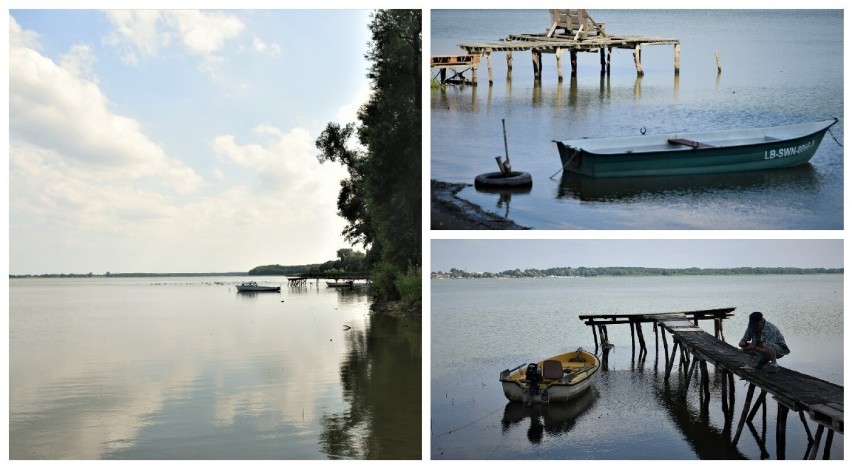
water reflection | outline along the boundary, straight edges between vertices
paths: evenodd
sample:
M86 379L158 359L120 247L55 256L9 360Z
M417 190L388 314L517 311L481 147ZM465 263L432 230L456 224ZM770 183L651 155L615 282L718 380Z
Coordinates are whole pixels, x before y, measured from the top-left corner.
M557 198L572 198L584 201L627 201L645 196L676 193L696 193L722 191L794 191L800 193L815 193L819 191L820 175L810 163L794 167L762 171L684 176L612 178L599 179L584 177L564 171L556 194Z
M366 287L334 291L323 287L288 289L278 294L236 295L233 286L188 283L172 288L151 287L129 279L81 282L28 280L14 283L10 289L10 386L9 445L11 459L305 459L355 457L384 458L419 458L421 453L420 321L370 313Z
M340 364L339 374L342 385L342 399L349 406L345 411L328 413L322 416L321 446L331 459L421 459L421 318L391 316L380 313L371 313L367 330L354 330L346 336L346 353Z
M557 436L571 431L579 420L591 411L594 407L599 395L596 387L591 387L587 392L568 403L540 404L528 406L521 402L510 402L506 405L501 423L502 433L505 434L514 427L522 424L525 420L529 419L529 427L527 431L527 437L531 443L538 444L542 442L545 433L549 436Z
M510 187L494 188L482 186L475 186L476 192L488 194L494 194L498 195L495 205L497 209L501 212L503 217L508 219L510 211L510 207L513 195L529 194L532 190L532 186L520 187Z

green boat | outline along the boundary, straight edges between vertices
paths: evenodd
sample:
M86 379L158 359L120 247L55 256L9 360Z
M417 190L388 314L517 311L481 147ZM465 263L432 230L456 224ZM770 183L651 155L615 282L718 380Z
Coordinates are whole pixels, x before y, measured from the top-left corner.
M688 175L735 172L782 168L805 164L814 155L825 134L839 119L765 128L721 131L692 132L675 134L554 141L558 148L563 170L593 178Z

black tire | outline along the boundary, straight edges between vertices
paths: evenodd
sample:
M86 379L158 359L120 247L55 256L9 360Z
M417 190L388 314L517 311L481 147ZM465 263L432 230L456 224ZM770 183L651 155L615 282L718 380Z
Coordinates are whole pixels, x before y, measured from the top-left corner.
M486 173L478 175L475 179L475 185L478 187L492 187L496 188L503 187L532 187L532 178L530 174L526 172L511 171L508 176L504 176L501 172Z

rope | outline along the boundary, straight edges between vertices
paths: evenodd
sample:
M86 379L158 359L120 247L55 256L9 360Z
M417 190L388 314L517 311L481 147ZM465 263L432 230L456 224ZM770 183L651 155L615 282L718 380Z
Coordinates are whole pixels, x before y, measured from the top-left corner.
M476 420L461 426L440 434L432 436L433 438L437 438L454 432L455 431L459 430L474 424L484 419L505 408L505 406L502 406L493 411L486 415Z
M832 129L830 128L828 129L830 134L836 143L842 148L843 148L843 146L838 140L833 133Z
M553 180L554 176L560 172L564 171L565 168L568 163L564 164L563 164L561 168L556 172L552 175L551 175L549 179Z

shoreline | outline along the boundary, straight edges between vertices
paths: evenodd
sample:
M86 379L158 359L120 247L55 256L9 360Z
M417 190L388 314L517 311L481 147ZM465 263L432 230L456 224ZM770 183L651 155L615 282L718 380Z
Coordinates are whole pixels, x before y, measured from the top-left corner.
M432 230L507 230L518 229L522 230L531 228L518 225L512 221L482 209L480 206L459 198L456 194L465 187L470 187L471 184L441 182L433 179L431 183L431 220L430 225Z

